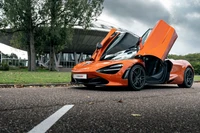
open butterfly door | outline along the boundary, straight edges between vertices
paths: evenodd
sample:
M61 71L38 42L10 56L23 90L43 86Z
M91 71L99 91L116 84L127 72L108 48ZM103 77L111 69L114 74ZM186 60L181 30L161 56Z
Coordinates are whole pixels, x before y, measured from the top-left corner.
M161 20L157 22L157 23L151 32L147 39L143 45L143 47L138 51L137 55L140 56L146 56L151 55L149 56L154 56L162 60L163 61L165 60L170 50L178 36L174 28L167 24L165 21Z

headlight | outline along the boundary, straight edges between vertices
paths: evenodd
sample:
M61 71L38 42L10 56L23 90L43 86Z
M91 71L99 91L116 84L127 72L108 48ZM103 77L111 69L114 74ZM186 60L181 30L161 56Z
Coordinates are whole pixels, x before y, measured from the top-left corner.
M115 74L116 73L122 68L123 64L116 64L114 65L108 66L100 69L96 71L98 72L108 74Z

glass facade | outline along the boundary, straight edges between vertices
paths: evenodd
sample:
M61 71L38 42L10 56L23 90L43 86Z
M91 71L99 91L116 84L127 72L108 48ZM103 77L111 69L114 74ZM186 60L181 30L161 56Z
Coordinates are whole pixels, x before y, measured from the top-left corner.
M75 66L75 64L85 61L85 60L87 57L91 57L91 54L77 53L61 53L60 55L60 53L56 55L57 60L57 62L60 57L60 62L58 62L59 67L66 68L71 68ZM47 68L49 61L49 54L45 54L41 56L43 58L39 59L39 63L40 61L39 65L46 66Z
M84 61L86 61L84 60L88 57L90 57L92 56L88 54L78 53L62 53L62 55L60 61L60 65L62 65L62 67L69 68L73 68L71 67L75 66L76 63L75 56L78 56L76 57L77 59L77 63Z
M0 52L0 63L3 64L8 64L10 66L18 66L23 67L27 66L28 61L23 59L13 58L9 57L9 56L4 54Z

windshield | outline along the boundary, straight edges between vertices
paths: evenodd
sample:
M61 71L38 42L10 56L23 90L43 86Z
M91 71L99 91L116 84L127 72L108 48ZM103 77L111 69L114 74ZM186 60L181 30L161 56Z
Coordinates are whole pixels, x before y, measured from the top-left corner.
M122 33L118 35L108 47L103 54L101 58L101 60L120 60L133 58L136 54L138 50L139 37L137 36L135 36L129 33Z

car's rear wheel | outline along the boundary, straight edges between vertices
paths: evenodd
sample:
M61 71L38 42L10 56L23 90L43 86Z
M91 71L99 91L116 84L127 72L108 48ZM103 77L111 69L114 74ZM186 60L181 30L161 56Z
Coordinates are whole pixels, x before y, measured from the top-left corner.
M97 85L89 84L84 84L84 86L86 86L88 88L93 88Z
M194 77L194 73L192 69L193 68L188 67L188 69L187 67L184 73L184 80L182 84L178 84L179 87L184 88L190 88L193 84Z
M146 76L144 68L140 65L135 65L131 68L128 79L129 85L132 89L136 91L140 90L145 86L145 82L146 78L145 78Z

